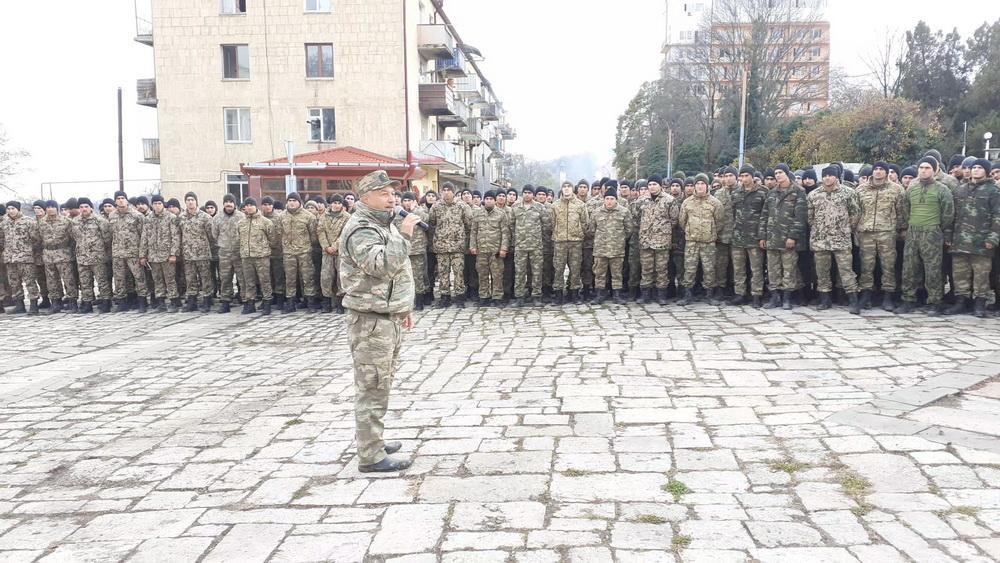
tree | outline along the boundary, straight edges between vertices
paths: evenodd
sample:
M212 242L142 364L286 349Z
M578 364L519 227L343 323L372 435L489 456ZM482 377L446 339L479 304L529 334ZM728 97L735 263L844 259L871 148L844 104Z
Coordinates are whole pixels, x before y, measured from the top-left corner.
M635 159L640 157L654 134L653 122L654 118L654 101L659 95L659 82L645 82L630 102L624 114L619 116L616 134L613 164L618 173L618 177L631 177L635 172Z
M525 185L552 187L556 184L556 179L547 169L545 164L537 161L528 160L522 154L516 154L511 157L512 162L509 169L509 175L512 186L519 189Z
M9 184L10 178L19 173L25 160L30 156L28 152L10 147L8 139L5 130L0 125L0 189L13 193L16 193Z
M862 60L869 71L883 97L888 98L894 98L900 94L901 84L901 75L900 71L907 54L907 44L901 35L885 28L882 39L872 51L862 55Z
M968 89L968 71L963 60L965 49L956 30L944 35L942 31L932 33L926 22L920 21L914 30L906 32L906 50L899 67L900 94L908 99L916 101L926 110L941 112L942 119L949 127L961 99Z

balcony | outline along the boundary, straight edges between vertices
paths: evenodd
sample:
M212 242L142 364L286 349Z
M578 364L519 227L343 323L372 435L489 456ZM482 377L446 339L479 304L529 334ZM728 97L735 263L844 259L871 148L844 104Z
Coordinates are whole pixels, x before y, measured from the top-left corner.
M418 52L424 57L428 59L443 58L451 58L455 50L455 44L454 39L448 31L446 25L434 24L422 24L418 26Z
M499 131L501 136L504 140L514 140L516 137L516 132L510 125L506 123L502 123L499 127Z
M441 165L443 168L452 169L456 166L461 167L464 159L460 157L458 146L454 142L447 140L425 140L420 144L420 152L428 156L438 157L443 159L447 162Z
M137 79L137 104L155 108L157 105L157 96L155 79Z
M143 162L149 164L160 164L160 157L159 138L154 138L152 139L143 139L143 153L144 157Z
M453 101L454 114L448 115L438 115L437 120L438 124L445 127L466 127L470 119L470 112L469 108L461 99L456 96Z
M455 94L447 84L442 83L419 84L419 108L422 113L433 116L457 116L459 110L456 106L456 101Z
M465 127L459 128L458 133L459 139L461 143L470 146L475 146L480 144L485 141L486 138L483 130L477 120L473 120Z
M457 93L470 104L480 102L484 99L482 88L479 77L476 73L472 73L463 78L459 78L454 81L454 88Z
M498 104L494 103L489 103L480 108L480 118L484 121L500 121L500 113Z
M435 70L438 74L440 78L459 78L468 76L465 70L465 56L461 50L456 48L452 52L451 56L442 57L436 58Z
M136 23L136 32L135 41L149 46L153 46L153 26L152 21L148 20L137 15L135 19Z

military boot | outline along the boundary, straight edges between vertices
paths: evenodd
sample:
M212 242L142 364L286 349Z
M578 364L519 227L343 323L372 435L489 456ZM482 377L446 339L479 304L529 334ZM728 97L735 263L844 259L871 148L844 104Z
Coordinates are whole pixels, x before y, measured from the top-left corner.
M62 311L62 299L54 299L51 303L49 314L56 314Z
M832 298L830 292L819 292L819 303L816 308L818 310L826 310L831 308L832 304Z
M605 300L604 289L597 289L591 301L592 304L597 305L602 304Z
M454 296L454 304L456 308L460 309L464 309L465 307L464 299L460 296L456 296L455 298Z
M716 287L708 290L708 295L710 304L715 306L719 306L723 304L723 288Z
M856 292L848 294L849 302L849 310L850 314L856 315L860 315L861 310L858 293Z
M442 295L438 300L437 307L440 308L446 308L450 307L451 303L450 296L446 295Z
M414 301L414 309L418 311L424 310L424 298L423 294L415 294ZM338 304L343 302L338 299Z
M113 313L122 313L128 311L127 306L125 300L114 300L114 306Z
M683 295L677 303L678 306L686 306L691 304L694 298L693 292L691 288L684 288Z
M513 307L517 308L521 308L525 306L525 299L522 297L516 297L513 303Z
M271 301L264 299L261 304L261 311L262 315L266 316L271 314Z
M950 315L955 315L965 313L967 310L967 298L960 296L955 296L955 303L945 311L945 314Z
M186 299L184 309L183 307L183 312L187 313L196 311L197 308L196 303L196 298L193 296L188 296Z
M570 297L569 301L573 304L581 304L582 302L581 290L570 290Z
M669 300L668 292L667 288L655 288L651 290L651 301L655 298L656 303L661 306L665 306L668 304Z
M274 293L273 298L273 305L279 308L283 308L285 299L283 294Z
M147 297L138 297L137 300L138 313L146 313L148 309L147 301Z
M80 314L84 314L93 313L93 308L92 303L88 301L84 301L80 303L79 309L74 311Z
M782 304L782 308L785 310L790 310L793 308L792 301L792 296L793 292L788 290L782 292L781 300Z
M866 309L871 309L872 290L862 290L860 298L860 307Z
M881 304L882 309L888 312L894 311L895 307L894 299L892 293L888 292L885 292L883 297L882 306Z
M909 301L903 301L901 305L895 309L895 313L899 315L908 314L912 313L914 311L915 307L914 303Z
M735 295L729 302L730 305L735 306L739 306L747 304L748 300L744 293L740 295Z
M151 312L156 313L161 313L165 312L166 308L166 298L160 298L152 297L150 300L150 304Z
M29 306L27 312L28 315L39 315L39 305L37 299L30 300Z
M42 299L38 306L38 308L43 309L48 309L51 307L51 303L48 297L46 296L42 298Z
M974 301L973 310L973 315L978 318L985 318L987 315L986 299L981 297L977 297Z
M651 293L653 288L641 288L640 294L638 302L641 304L649 303L653 300Z
M78 309L77 302L75 299L67 298L64 301L64 308L65 312L70 313L77 313Z
M330 298L323 297L321 301L322 304L321 309L322 313L332 313L333 308L332 307L332 299Z
M255 313L256 311L255 305L253 301L248 301L243 304L243 307L241 313L242 315L246 315Z
M104 314L111 313L111 301L108 299L103 299L99 301L98 312Z
M767 303L763 305L763 309L771 309L776 308L781 306L781 293L777 290L773 290Z
M758 295L753 295L752 298L752 307L756 308L757 309L761 308L762 304L762 297Z
M613 299L616 304L625 304L627 301L627 295L623 289L613 290Z
M22 314L26 313L26 308L24 304L23 297L21 298L15 298L14 310L13 313L16 314Z
M164 298L163 301L165 304L165 311L168 313L176 313L178 310L179 298L175 298L171 299ZM164 304L161 301L161 305Z
M345 310L343 306L343 297L339 296L334 298L334 312L337 314L345 314ZM421 308L422 310L422 305Z
M321 310L320 302L318 297L311 297L307 298L307 309L310 314L315 314L320 312Z
M201 303L198 309L200 313L210 313L212 309L211 298L209 297L203 297Z
M551 302L552 305L557 306L562 305L563 299L563 292L558 290L554 290Z

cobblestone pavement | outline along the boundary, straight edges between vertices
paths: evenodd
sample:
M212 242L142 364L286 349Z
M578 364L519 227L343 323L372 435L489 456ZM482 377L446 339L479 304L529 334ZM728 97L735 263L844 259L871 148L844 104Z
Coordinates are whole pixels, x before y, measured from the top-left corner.
M144 315L0 317L0 561L281 561L530 562L745 561L994 561L1000 559L1000 382L1000 323L964 317L899 316L872 311L859 318L842 311L764 311L703 305L686 308L633 305L558 309L427 311L409 336L387 421L387 438L400 439L416 463L401 476L360 475L353 448L352 379L341 316Z

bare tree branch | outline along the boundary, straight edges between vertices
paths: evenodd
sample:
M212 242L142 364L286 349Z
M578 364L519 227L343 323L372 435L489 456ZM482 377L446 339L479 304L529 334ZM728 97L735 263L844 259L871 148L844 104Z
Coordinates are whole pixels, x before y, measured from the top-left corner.
M11 148L5 130L0 125L0 188L13 192L15 191L8 184L9 178L19 173L24 162L30 155L27 151Z
M902 34L895 31L891 31L887 28L881 41L867 54L862 55L862 61L871 74L883 97L889 99L898 96L900 91L901 79L900 66L905 58L907 46Z

